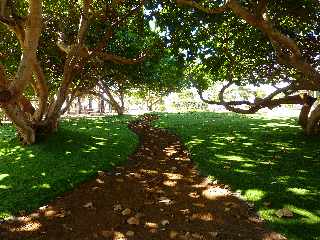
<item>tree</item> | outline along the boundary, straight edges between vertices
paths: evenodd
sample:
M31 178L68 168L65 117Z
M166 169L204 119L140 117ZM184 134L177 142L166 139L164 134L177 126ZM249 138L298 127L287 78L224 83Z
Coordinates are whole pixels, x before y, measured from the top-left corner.
M134 65L128 66L117 65L113 63L104 64L102 71L99 73L98 88L93 94L103 97L105 95L109 98L104 100L109 102L117 112L119 115L123 114L124 108L124 95L132 95L133 92L151 108L155 104L159 102L163 97L174 91L177 91L184 87L183 71L183 67L171 52L163 49L161 41L157 36L151 34L147 37L153 39L153 41L158 42L158 47L149 51L150 58ZM126 48L126 52L131 52L130 48L134 46L130 45ZM123 46L127 44L120 44Z
M1 3L0 14L0 23L7 27L8 31L0 33L8 38L15 36L21 50L21 60L15 60L16 64L3 61L0 65L0 107L14 124L23 143L28 144L35 143L39 135L48 134L57 130L59 118L66 110L65 106L69 106L80 86L83 87L83 81L86 70L94 68L95 64L100 61L108 61L120 64L131 64L144 58L144 54L138 53L134 59L128 59L113 53L110 44L118 39L116 35L118 29L134 22L137 27L144 21L142 3L139 1L132 1L124 3L120 1L94 1L90 0L76 1L44 1L38 0L18 1L8 0ZM30 92L37 100L37 105L31 104ZM9 45L7 50L18 47L16 45ZM1 56L10 55L3 53L1 48Z
M223 3L219 1L210 2L206 1L198 2L186 0L178 0L177 3L181 6L188 6L207 16L211 16L219 14L227 23L231 18L237 17L239 27L244 21L252 29L257 30L260 34L268 39L267 43L262 37L260 43L264 45L267 44L272 47L272 53L268 52L264 55L268 62L264 64L256 64L256 68L251 70L251 77L256 78L272 67L278 69L278 78L274 76L265 77L256 82L263 82L269 79L269 83L280 81L287 83L284 87L276 89L274 92L262 99L257 99L253 102L247 101L224 101L224 92L236 81L242 81L243 74L236 73L235 66L240 63L237 58L236 51L229 47L225 47L226 51L225 78L228 82L221 90L219 94L219 101L213 101L207 100L202 97L205 102L215 104L221 104L231 111L248 114L257 112L260 109L265 107L272 108L285 104L298 104L302 105L299 121L300 125L305 129L306 134L311 135L320 133L320 105L316 106L310 113L312 107L316 99L306 94L299 94L300 90L311 91L320 91L320 85L319 58L318 56L320 47L319 40L319 35L320 5L318 1L269 1L265 0L255 1L246 1L230 0ZM250 45L241 45L240 48L246 50ZM214 26L214 22L208 21L208 27ZM246 108L239 108L238 105L244 105L249 106ZM238 34L245 36L238 28ZM234 43L236 36L230 36ZM229 38L224 40L229 43ZM249 34L252 37L257 34ZM256 56L262 55L259 52Z

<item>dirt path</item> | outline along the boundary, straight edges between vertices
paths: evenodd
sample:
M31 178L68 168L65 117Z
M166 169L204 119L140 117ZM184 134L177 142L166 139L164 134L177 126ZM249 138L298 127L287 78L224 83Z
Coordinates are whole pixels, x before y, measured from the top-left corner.
M243 201L234 196L228 189L221 185L210 184L205 178L200 176L190 160L187 152L182 146L178 138L164 130L152 128L149 124L153 117L147 115L144 119L131 123L130 128L140 136L141 145L135 154L131 157L127 166L117 168L112 172L99 172L96 179L81 185L73 191L54 201L47 206L31 214L0 225L0 239L39 239L54 240L111 239L115 240L134 239L140 240L163 239L221 239L225 240L240 239L250 240L251 239L268 240L285 239L278 234L265 229L262 223Z

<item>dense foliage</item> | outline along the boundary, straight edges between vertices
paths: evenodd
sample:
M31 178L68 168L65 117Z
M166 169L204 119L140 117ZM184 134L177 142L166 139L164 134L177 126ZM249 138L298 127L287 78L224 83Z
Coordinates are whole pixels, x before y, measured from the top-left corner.
M55 131L60 115L67 110L74 98L82 94L86 94L99 85L102 92L112 91L120 96L134 88L146 93L150 90L161 96L184 86L193 86L197 88L202 99L206 103L222 105L229 110L241 113L254 113L265 107L274 108L283 104L299 104L303 106L299 119L300 124L308 135L319 133L320 108L314 104L316 99L308 95L306 91L318 91L320 87L319 59L320 49L319 33L320 5L318 0L281 1L269 0L192 1L188 0L136 1L97 1L93 0L73 1L43 1L38 0L20 1L7 0L2 4L0 10L1 34L2 40L0 44L1 72L0 106L6 114L16 125L20 136L24 143L34 143L39 133ZM224 94L231 85L244 86L248 84L257 86L268 84L275 87L274 93L249 101L245 99L226 100ZM201 93L217 82L226 82L215 100L208 100ZM121 111L124 106L118 106L107 93L110 103ZM34 105L30 100L38 101L38 106ZM186 77L181 77L183 71Z

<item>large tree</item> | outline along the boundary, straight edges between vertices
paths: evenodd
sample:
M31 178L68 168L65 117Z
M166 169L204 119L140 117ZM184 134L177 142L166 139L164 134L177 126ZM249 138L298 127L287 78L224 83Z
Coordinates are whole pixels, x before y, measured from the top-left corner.
M87 79L86 70L94 69L98 61L110 61L119 64L131 64L143 58L143 54L137 52L135 58L129 59L116 55L110 46L112 42L117 41L117 30L129 24L136 23L137 28L144 25L143 7L141 1L96 1L92 0L74 1L47 1L35 0L21 1L7 0L0 3L0 17L1 27L5 26L8 31L1 31L1 42L8 38L13 44L7 45L7 49L1 49L0 77L0 106L16 127L22 141L26 144L35 143L39 135L51 133L57 129L60 116L66 109L79 87L83 87L83 79ZM10 56L11 49L20 49L21 60L6 60L6 56ZM36 97L36 105L31 102L32 94ZM17 41L12 40L13 36Z
M319 56L320 48L319 33L320 5L318 0L291 0L287 1L265 0L220 0L212 1L202 0L196 1L186 0L168 1L157 1L150 5L150 9L171 45L177 53L183 53L188 60L205 66L205 71L212 71L212 82L226 80L227 84L222 88L217 101L203 99L208 103L224 105L229 110L242 113L254 113L265 107L273 108L285 104L298 104L302 105L299 121L306 133L310 135L319 133L320 106L315 106L315 99L307 94L301 94L301 91L320 91L320 74L319 70L320 60ZM233 101L226 101L223 94L232 84L243 85L248 83L261 84L267 83L277 87L273 93L263 99L257 98L253 101L245 101L237 99ZM203 87L205 80L198 85Z
M263 0L255 1L251 0L243 1L234 0L224 1L201 1L177 0L179 4L190 6L194 9L206 15L214 15L218 14L223 15L225 22L230 22L231 18L238 17L238 26L244 23L256 30L269 40L267 43L273 48L271 53L266 52L264 57L268 62L255 67L252 71L251 77L254 78L262 74L265 69L270 69L270 66L278 69L277 82L282 81L286 83L284 87L276 89L273 93L262 99L257 99L253 102L247 101L225 101L223 96L226 89L232 85L235 81L242 81L241 74L233 74L238 63L235 49L230 49L230 45L244 49L249 49L253 47L252 51L261 49L256 41L258 39L252 39L251 45L234 45L236 36L231 36L231 42L228 46L229 39L224 40L225 45L224 49L228 67L226 77L227 83L222 89L219 95L219 101L205 101L209 103L224 105L229 110L241 113L255 113L260 109L266 107L272 108L285 104L298 104L302 105L299 122L307 134L311 135L320 133L319 123L320 121L320 105L316 106L310 114L310 111L316 99L306 94L299 94L300 90L311 91L320 91L320 86L319 57L320 43L319 39L320 5L319 1L314 0L308 1L303 0L293 1L281 1ZM256 35L242 29L231 29L229 30L236 30L239 35L255 37ZM260 44L265 45L266 41L261 38ZM239 108L238 105L247 105L247 108ZM209 28L216 23L209 22ZM261 56L261 52L257 52L256 56ZM263 76L258 82L264 82Z

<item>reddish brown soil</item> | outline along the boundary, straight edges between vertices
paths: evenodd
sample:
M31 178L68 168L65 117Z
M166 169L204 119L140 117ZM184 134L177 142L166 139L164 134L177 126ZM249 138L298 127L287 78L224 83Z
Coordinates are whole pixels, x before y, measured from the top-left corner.
M134 239L138 240L165 239L219 239L228 240L239 239L248 240L252 239L267 240L286 239L280 235L266 229L261 221L245 202L239 199L224 186L209 183L204 177L200 176L190 160L187 152L183 147L177 137L163 130L150 127L149 122L153 117L149 116L131 124L130 128L140 136L141 145L135 154L130 157L128 165L124 167L118 167L112 172L99 172L96 179L81 185L71 192L55 200L46 207L26 216L18 217L11 221L0 225L0 239L46 239L50 240L75 239L79 240L90 239ZM128 215L123 215L122 211L129 208ZM129 218L135 225L127 222Z

